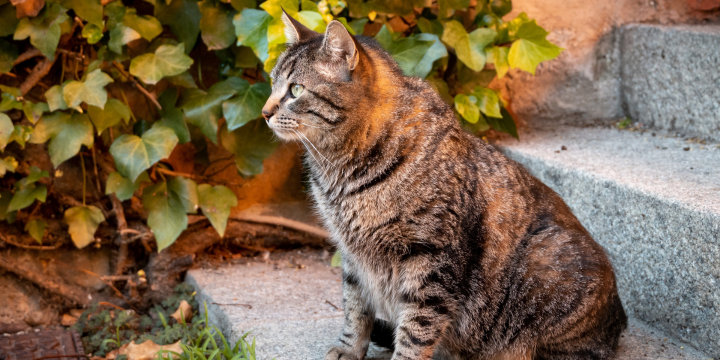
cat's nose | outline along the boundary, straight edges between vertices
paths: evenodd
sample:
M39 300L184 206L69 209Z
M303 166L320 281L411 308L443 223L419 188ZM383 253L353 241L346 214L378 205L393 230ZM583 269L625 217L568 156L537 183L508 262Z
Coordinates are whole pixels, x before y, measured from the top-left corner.
M262 115L265 119L267 121L273 116L275 112L273 110L275 109L265 109L265 107L262 111Z

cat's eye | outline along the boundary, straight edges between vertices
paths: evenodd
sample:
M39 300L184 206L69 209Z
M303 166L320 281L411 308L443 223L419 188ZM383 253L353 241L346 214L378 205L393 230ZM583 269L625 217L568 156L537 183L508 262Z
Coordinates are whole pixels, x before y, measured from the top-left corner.
M304 86L297 84L292 84L290 88L291 93L294 98L296 98L300 96L303 92L304 88Z

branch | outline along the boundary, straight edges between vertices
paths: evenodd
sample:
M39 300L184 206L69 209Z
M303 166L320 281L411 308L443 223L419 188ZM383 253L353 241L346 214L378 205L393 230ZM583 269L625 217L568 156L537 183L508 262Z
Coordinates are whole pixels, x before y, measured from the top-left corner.
M18 56L18 57L13 63L13 65L17 65L25 61L35 57L40 56L42 55L41 51L35 48L31 48L33 49L28 50L22 54Z
M20 86L20 90L23 95L27 94L44 76L48 74L54 63L57 58L56 56L51 60L46 58L36 64L31 73L26 79Z
M117 61L113 61L113 65L120 71L122 75L129 79L137 89L143 93L159 110L163 110L161 106L155 97L155 96L148 92L142 85L138 83L136 79L123 68Z
M54 250L58 249L61 245L47 246L36 246L20 244L10 240L9 241L7 237L11 237L13 235L7 235L3 236L3 234L0 234L0 239L4 242L14 246L17 247L30 250L39 250L43 251L50 250Z

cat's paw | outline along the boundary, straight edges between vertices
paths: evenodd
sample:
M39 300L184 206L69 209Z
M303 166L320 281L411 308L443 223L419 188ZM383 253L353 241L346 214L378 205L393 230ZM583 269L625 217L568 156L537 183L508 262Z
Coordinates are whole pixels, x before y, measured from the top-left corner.
M357 356L347 349L339 347L334 347L329 350L325 357L325 360L359 360Z

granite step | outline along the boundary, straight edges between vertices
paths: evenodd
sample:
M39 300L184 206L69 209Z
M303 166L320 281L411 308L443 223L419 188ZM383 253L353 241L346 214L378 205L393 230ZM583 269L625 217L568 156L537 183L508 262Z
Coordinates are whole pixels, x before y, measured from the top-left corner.
M295 250L290 252L274 252L267 258L242 258L215 268L195 269L188 272L185 281L196 288L198 301L207 303L209 322L218 326L233 342L248 331L256 338L258 360L322 360L326 351L335 344L342 328L343 319L340 269L330 267L330 253L314 250ZM697 360L709 358L689 345L631 318L629 329L622 335L617 360L654 359L690 359ZM388 360L392 354L372 346L366 360Z
M586 228L607 251L616 270L620 295L628 314L670 334L716 358L720 357L720 145L699 143L695 141L656 135L650 132L631 131L606 128L564 128L537 130L521 136L521 140L505 140L495 144L511 158L524 165L531 173L560 194Z

